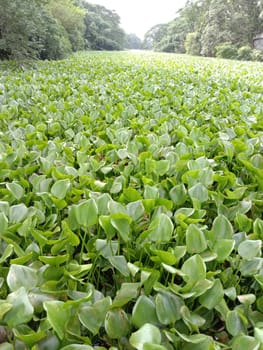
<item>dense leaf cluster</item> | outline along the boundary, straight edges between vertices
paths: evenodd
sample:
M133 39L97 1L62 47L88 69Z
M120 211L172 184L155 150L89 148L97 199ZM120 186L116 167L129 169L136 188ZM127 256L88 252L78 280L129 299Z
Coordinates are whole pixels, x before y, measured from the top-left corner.
M125 43L125 32L119 27L120 20L119 16L112 11L108 10L102 6L89 4L85 1L61 0L16 0L12 1L6 0L0 0L0 59L15 59L28 58L51 59L59 59L64 57L72 52L85 49L108 50L119 50L123 48Z
M263 180L262 65L184 57L164 54L88 53L60 62L38 62L34 67L21 69L6 63L1 65L0 94L0 349L65 350L79 349L198 350L258 350L263 346L263 268L262 245L263 231L262 210Z
M237 53L238 48L246 46L253 47L253 37L263 31L262 10L262 2L257 0L188 0L185 5L177 14L176 18L172 21L166 24L157 25L149 30L145 37L144 44L144 48L152 48L158 51L184 53L186 52L193 55L215 56L218 46L226 43L236 50L234 58L239 58L243 59L248 57L242 57ZM253 57L256 59L256 52Z

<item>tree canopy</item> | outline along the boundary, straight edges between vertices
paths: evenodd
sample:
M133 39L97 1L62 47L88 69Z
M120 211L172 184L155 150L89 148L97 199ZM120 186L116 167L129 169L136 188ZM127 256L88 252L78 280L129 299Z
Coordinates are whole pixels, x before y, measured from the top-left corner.
M126 35L120 25L120 17L113 11L109 10L102 6L89 3L83 0L0 0L0 59L38 58L43 59L60 59L72 52L84 49L105 50L119 50L124 48Z
M207 56L215 56L217 51L217 47L223 44L233 45L238 49L242 47L252 47L253 43L253 37L257 34L263 32L263 1L253 0L188 0L183 8L179 10L175 19L169 23L157 25L152 28L146 33L143 44L144 48L149 48L159 51L196 54Z

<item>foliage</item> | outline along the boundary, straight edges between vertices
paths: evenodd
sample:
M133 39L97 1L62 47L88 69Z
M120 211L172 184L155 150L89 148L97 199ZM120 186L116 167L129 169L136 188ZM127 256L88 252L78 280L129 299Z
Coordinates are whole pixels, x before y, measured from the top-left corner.
M49 0L49 4L48 7L52 15L62 26L66 32L72 48L72 51L76 51L84 49L84 29L85 31L84 21L85 11L78 7L70 0Z
M263 62L263 51L254 49L253 51L252 49L252 60L255 61Z
M263 341L263 269L262 244L263 232L262 209L263 182L262 63L224 61L162 54L108 53L97 52L79 54L60 62L39 62L30 67L19 68L13 62L1 64L0 99L0 349L65 350L120 349L159 350L261 349Z
M75 51L87 48L109 50L118 50L124 47L125 32L119 27L119 16L115 13L101 6L89 4L85 1L63 0L16 0L12 1L6 0L1 0L0 23L0 59L22 59L26 58L41 59L60 59Z
M0 25L0 58L12 58L16 57L21 58L21 57L38 58L43 47L47 28L44 20L48 15L36 0L30 1L31 0L16 1L1 0Z
M232 59L236 59L238 56L238 50L235 46L228 42L229 43L223 43L217 46L216 49L216 56L220 58Z
M201 47L200 42L200 38L198 33L196 32L192 33L188 33L186 37L185 44L185 49L187 54L192 55L200 55Z
M123 49L125 41L125 32L119 26L120 22L120 18L118 14L102 6L82 1L82 7L86 10L85 17L85 31L84 36L86 43L86 48L94 50L119 50Z
M256 0L239 0L235 1L223 0L188 0L183 8L179 10L174 20L166 24L162 24L162 34L152 38L151 48L160 51L184 52L184 48L192 54L200 54L206 56L215 56L217 47L227 42L238 48L246 46L252 46L253 42L253 37L257 34L262 32L263 28L262 16L260 14L260 10L262 3ZM152 30L146 34L146 41L149 34ZM159 27L155 26L153 29Z
M84 28L83 17L83 12L79 7L75 6L71 0L64 1L60 0L56 1L52 0L43 2L36 0L31 1L27 0L18 1L18 0L11 1L1 0L1 7L3 10L0 15L0 58L4 59L13 58L17 59L26 58L57 59L62 58L73 51L83 48L83 32Z
M156 45L166 36L167 32L167 25L161 24L160 24L151 28L145 35L143 43L143 48L153 50L151 49L156 49Z
M252 51L251 47L247 46L243 46L238 49L238 53L237 58L241 60L245 60L248 61L252 60L252 55L253 49Z
M142 45L142 41L141 40L136 34L132 33L126 35L126 48L131 49L141 49Z

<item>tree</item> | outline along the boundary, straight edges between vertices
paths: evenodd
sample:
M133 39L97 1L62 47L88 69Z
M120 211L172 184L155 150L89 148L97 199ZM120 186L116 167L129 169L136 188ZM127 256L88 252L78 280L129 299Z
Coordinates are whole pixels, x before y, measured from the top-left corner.
M85 27L84 23L85 11L79 7L74 4L72 0L50 0L48 5L48 9L50 10L52 17L56 19L60 25L62 25L66 33L71 44L72 50L75 51L84 49L84 35Z
M217 47L222 44L232 45L238 48L243 47L252 46L255 34L263 32L263 0L188 0L183 8L178 11L175 19L169 23L157 25L149 30L144 39L144 46L160 51L176 52L181 53L185 52L185 48L189 53L200 53L205 56L215 56Z
M159 24L154 26L145 34L143 43L142 45L144 49L151 50L157 49L158 45L162 40L164 38L167 36L167 32L168 24Z
M85 41L85 45L87 49L98 50L118 50L123 49L125 41L125 34L124 30L120 26L120 18L117 13L99 5L93 4L83 1L81 6L86 10L85 15L85 31L84 35Z
M132 33L126 35L126 47L129 49L141 49L142 45L142 41L141 40L136 34Z
M195 32L191 33L188 33L186 37L185 44L185 49L187 54L192 55L200 55L201 48L200 39L199 33Z
M15 0L11 1L7 0L0 0L0 58L21 58L23 57L38 58L42 49L43 49L47 29L43 18L46 14L44 8L35 0L22 0L24 1Z

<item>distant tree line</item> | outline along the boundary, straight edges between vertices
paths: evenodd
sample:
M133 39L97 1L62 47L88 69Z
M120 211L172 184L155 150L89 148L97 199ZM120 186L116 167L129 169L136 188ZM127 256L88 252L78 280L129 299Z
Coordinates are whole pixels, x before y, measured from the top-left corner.
M263 59L263 53L253 49L253 37L258 34L263 32L263 0L188 0L183 8L179 10L175 19L168 23L156 25L147 32L143 44L143 48L167 52L186 53L194 55L211 56L216 56L228 58L253 59Z
M89 3L83 0L0 0L0 59L17 59L22 58L45 59L60 59L75 51L87 49L96 50L120 50L125 47L129 48L134 44L124 31L120 26L120 18L117 13L99 5Z

